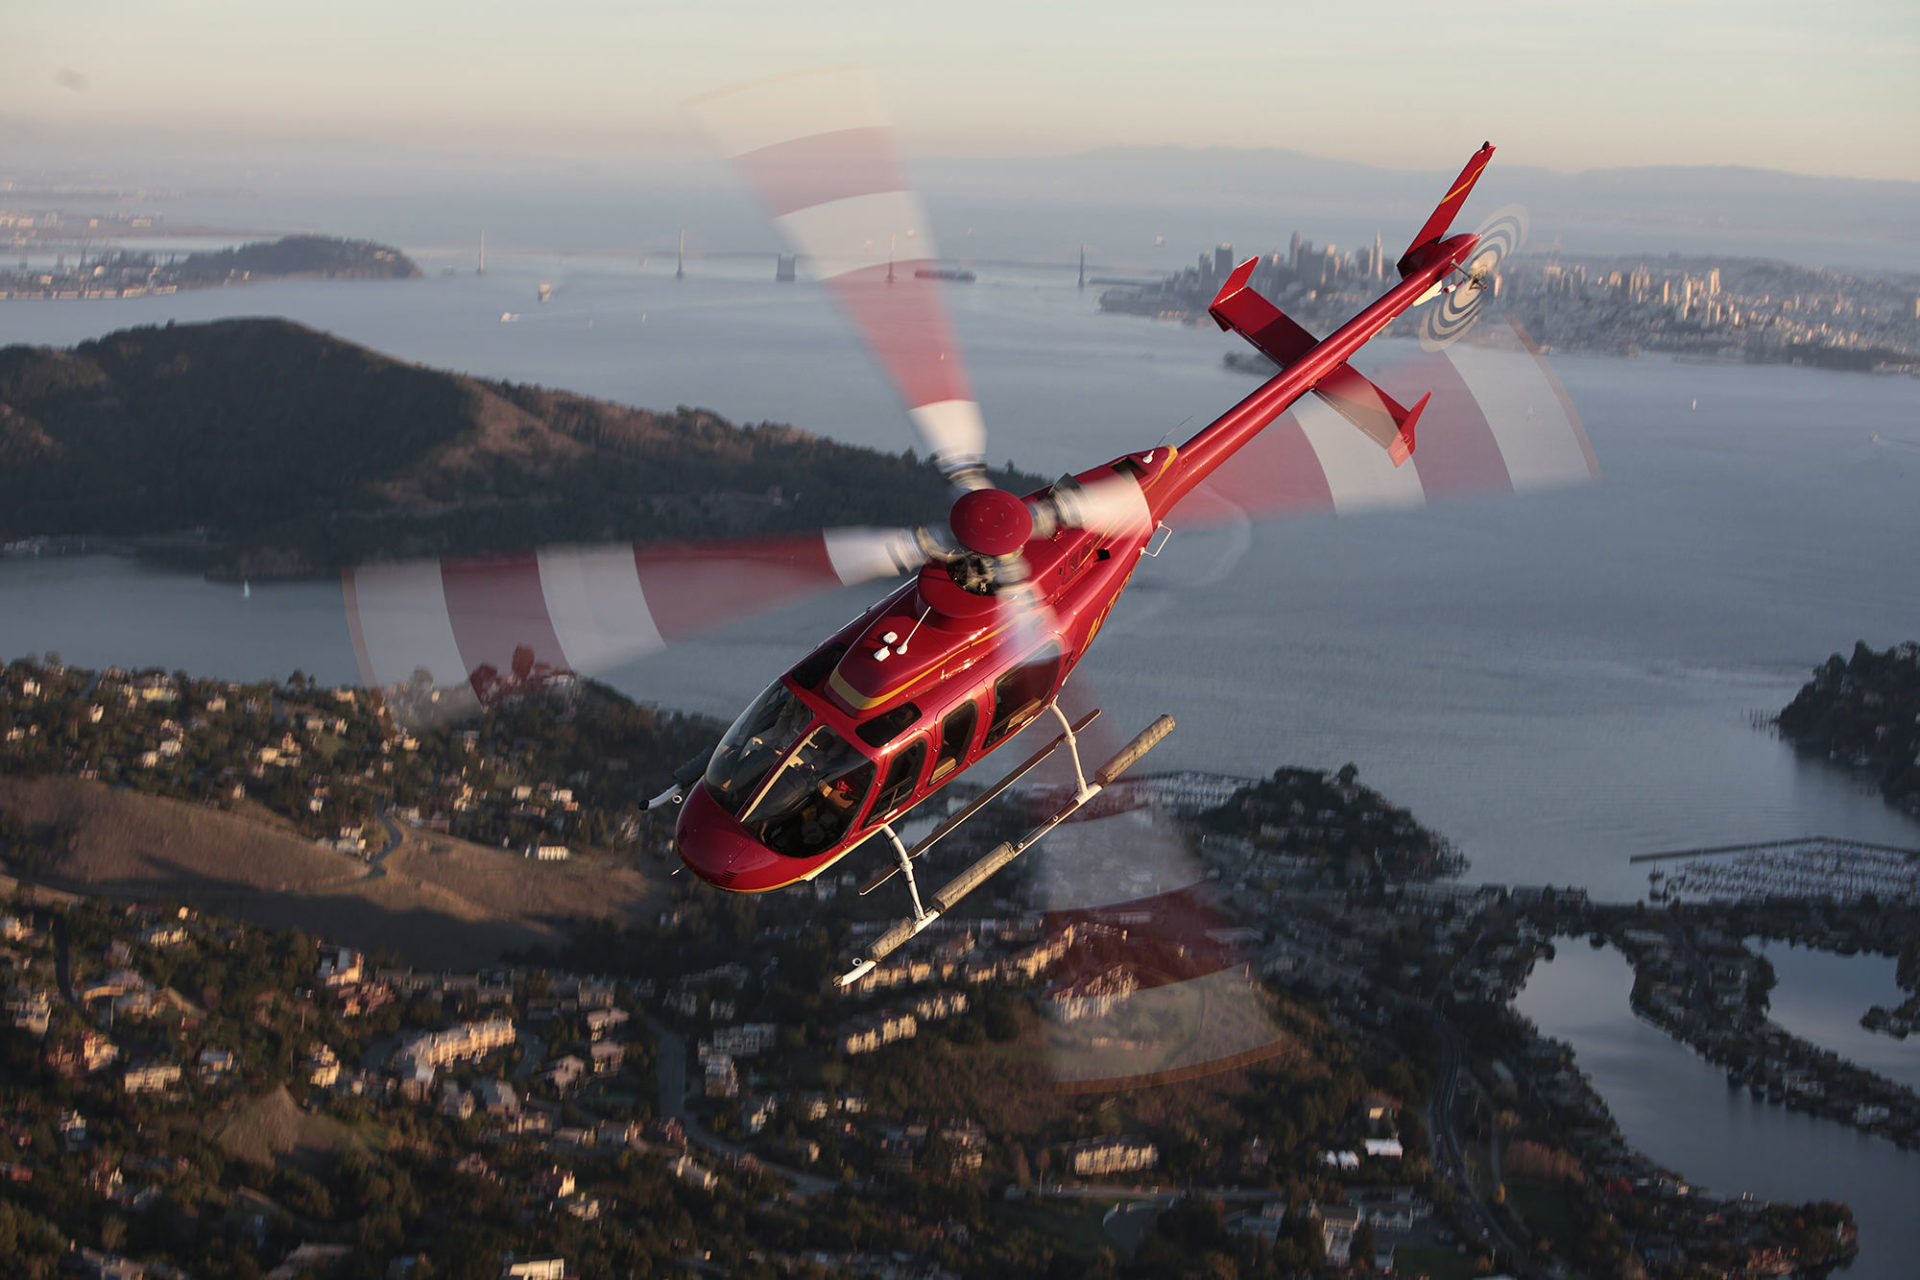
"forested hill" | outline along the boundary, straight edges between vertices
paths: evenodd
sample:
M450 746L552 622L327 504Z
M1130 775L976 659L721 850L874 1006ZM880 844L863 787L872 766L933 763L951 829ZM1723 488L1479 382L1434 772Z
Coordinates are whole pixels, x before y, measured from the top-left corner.
M522 549L550 542L718 536L844 524L917 522L940 517L947 504L943 479L924 461L834 443L781 425L737 427L704 410L653 412L532 386L488 381L411 365L281 319L250 319L121 331L67 351L19 346L0 350L0 542L47 534L151 539L176 534L171 550L216 573L260 576L317 572L385 556Z
M168 268L182 286L191 287L229 282L237 278L316 275L332 278L382 279L419 277L422 273L416 264L398 249L368 241L312 236L289 236L273 241L250 242L234 248L193 253Z
M1866 772L1876 780L1888 803L1920 817L1920 645L1909 642L1879 653L1858 641L1850 659L1834 653L1776 719L1781 733L1798 746L1826 754L1830 759Z

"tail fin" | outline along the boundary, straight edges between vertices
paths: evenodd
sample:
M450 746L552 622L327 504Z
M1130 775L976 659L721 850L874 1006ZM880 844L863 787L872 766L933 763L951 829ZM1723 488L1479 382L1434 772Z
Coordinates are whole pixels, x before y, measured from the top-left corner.
M1447 233L1455 216L1470 194L1476 181L1489 163L1495 148L1487 141L1470 159L1446 195L1417 234L1397 264L1400 275L1405 278L1418 269L1421 251L1442 239Z

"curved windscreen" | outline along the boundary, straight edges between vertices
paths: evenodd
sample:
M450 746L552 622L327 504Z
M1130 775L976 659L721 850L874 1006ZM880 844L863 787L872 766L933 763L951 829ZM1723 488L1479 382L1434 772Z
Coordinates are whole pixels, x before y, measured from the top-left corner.
M730 814L738 815L772 769L812 722L813 712L782 683L777 682L756 698L727 731L709 762L705 777L710 793Z
M829 727L821 725L795 749L742 820L749 832L775 853L797 857L817 856L838 842L863 806L875 778L875 764Z

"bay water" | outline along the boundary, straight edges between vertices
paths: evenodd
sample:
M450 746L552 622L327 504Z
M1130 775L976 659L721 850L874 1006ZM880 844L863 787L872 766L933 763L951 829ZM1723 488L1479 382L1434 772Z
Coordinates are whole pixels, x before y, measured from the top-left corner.
M1802 757L1754 722L1780 707L1829 652L1920 638L1920 583L1910 559L1920 532L1920 382L1796 369L1557 355L1553 364L1586 424L1606 478L1586 488L1400 514L1176 531L1164 555L1145 566L1078 674L1123 733L1166 710L1180 723L1150 764L1258 776L1284 764L1357 765L1362 779L1459 844L1476 879L1579 886L1610 900L1645 891L1631 853L1820 833L1920 848L1920 825L1891 810L1852 773ZM114 302L10 302L0 306L0 343L72 344L127 325L280 314L410 361L661 408L697 404L741 422L771 420L893 451L912 444L897 406L817 287L775 284L771 259L706 260L676 281L671 258L575 254L500 258L482 277L453 252L422 255L428 278L390 283L300 281ZM1068 270L981 268L979 283L949 291L998 459L1054 474L1193 431L1252 387L1219 363L1235 339L1208 330L1102 315ZM1849 1199L1862 1214L1862 1275L1891 1275L1885 1241L1916 1257L1911 1225L1872 1207L1889 1187L1920 1192L1917 1160L1839 1128L1726 1093L1722 1076L1626 1010L1626 977L1569 947L1530 983L1521 1005L1574 1045L1635 1142L1715 1190ZM156 666L236 679L303 671L329 682L355 678L335 583L211 584L104 555L0 561L0 657L54 650L79 665ZM633 697L730 718L758 689L877 593L867 588L816 600L608 673ZM1397 356L1389 342L1360 361L1374 369ZM1564 991L1548 979L1583 972Z

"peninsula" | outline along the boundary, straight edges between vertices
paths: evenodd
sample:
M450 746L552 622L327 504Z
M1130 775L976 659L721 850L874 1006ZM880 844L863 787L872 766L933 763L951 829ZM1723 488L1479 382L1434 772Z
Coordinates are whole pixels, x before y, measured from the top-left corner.
M1682 257L1676 254L1616 258L1555 252L1519 254L1504 261L1492 283L1491 313L1511 315L1546 349L1628 355L1657 350L1683 358L1743 363L1798 364L1836 370L1911 374L1920 369L1920 277L1904 273L1854 274L1753 258ZM1293 234L1290 247L1260 260L1251 284L1304 326L1321 331L1378 295L1395 275L1379 241L1349 253ZM1156 280L1106 288L1098 300L1102 310L1198 324L1237 260L1231 245L1201 254L1196 265ZM1235 352L1224 361L1231 368L1268 377L1274 367L1262 357ZM1386 332L1403 336L1416 334L1422 318L1417 310L1402 317Z
M21 552L107 538L224 578L310 575L380 558L515 551L553 543L734 536L851 524L907 524L945 508L944 483L936 470L910 453L884 455L769 422L740 428L703 409L651 412L536 386L479 379L406 363L285 320L246 319L121 330L69 350L19 346L0 350L0 541ZM1007 472L999 483L1028 489L1043 482Z
M1782 736L1799 748L1850 768L1872 781L1890 805L1920 817L1920 645L1910 641L1878 653L1859 641L1848 658L1834 653L1779 713L1775 722Z
M494 708L480 722L409 733L383 722L366 696L290 681L239 686L163 672L83 672L47 659L0 670L0 853L23 882L4 923L15 974L3 1043L11 1064L0 1198L37 1263L67 1252L175 1265L212 1248L214 1225L244 1205L266 1228L219 1242L257 1265L329 1257L365 1271L420 1256L463 1273L525 1259L706 1259L734 1274L872 1274L908 1259L919 1275L1194 1274L1285 1275L1378 1265L1434 1275L1632 1273L1663 1277L1820 1274L1860 1246L1846 1206L1716 1198L1630 1149L1567 1053L1510 1011L1513 992L1559 938L1594 937L1624 950L1642 973L1634 996L1688 1043L1766 1046L1747 1074L1757 1091L1911 1144L1920 1099L1829 1066L1765 1021L1765 981L1728 983L1764 971L1739 936L1824 937L1819 904L1758 906L1731 932L1719 914L1591 904L1580 890L1459 884L1460 859L1442 839L1343 770L1281 769L1264 781L1170 774L1129 784L1196 842L1205 943L1168 894L1111 911L1040 911L1026 870L845 993L829 984L838 954L885 913L846 872L800 892L743 898L658 876L661 847L636 804L711 726L637 707L590 684L556 688ZM1181 1078L1068 1086L1076 1052L1134 1052L1193 1030L1162 997L1230 946L1240 957L1206 980L1207 1002L1254 1010L1270 1048ZM446 913L518 953L440 968ZM194 814L256 824L253 845L167 835ZM1911 936L1911 910L1847 939L1881 948ZM414 1188L389 1210L367 1207L373 1181ZM357 920L342 904L383 884ZM476 1195L504 1211L472 1218Z

